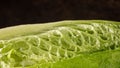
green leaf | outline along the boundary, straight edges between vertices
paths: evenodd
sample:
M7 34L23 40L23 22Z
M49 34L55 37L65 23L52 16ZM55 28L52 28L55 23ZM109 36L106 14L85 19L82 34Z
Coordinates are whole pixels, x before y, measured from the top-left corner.
M63 21L51 23L43 24L37 24L23 25L11 27L0 29L0 68L119 68L120 66L120 50L120 26L119 22L110 21L98 20L80 20L76 21Z

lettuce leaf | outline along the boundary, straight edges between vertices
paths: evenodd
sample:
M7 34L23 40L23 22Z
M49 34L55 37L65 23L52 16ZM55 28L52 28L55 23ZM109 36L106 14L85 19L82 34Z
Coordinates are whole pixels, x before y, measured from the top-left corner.
M16 26L5 28L1 29L0 32L0 68L119 68L120 66L120 50L120 27L119 22L110 21L98 20L80 20L78 21L63 21L51 23L41 24L35 24Z

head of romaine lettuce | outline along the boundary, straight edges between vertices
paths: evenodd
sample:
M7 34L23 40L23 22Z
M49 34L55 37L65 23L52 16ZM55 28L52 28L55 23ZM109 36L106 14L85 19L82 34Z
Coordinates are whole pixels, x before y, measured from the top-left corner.
M0 32L4 32L2 33L0 33L1 37L0 44L0 68L25 68L23 67L30 68L100 68L119 68L120 66L120 59L119 61L120 53L119 51L120 47L120 24L117 22L110 21L96 20L90 20L86 21L65 21L50 23L41 25L37 24L31 25L26 25L11 27L5 28L0 30ZM14 32L13 33L7 34L8 31ZM5 33L6 33L6 34L2 34Z

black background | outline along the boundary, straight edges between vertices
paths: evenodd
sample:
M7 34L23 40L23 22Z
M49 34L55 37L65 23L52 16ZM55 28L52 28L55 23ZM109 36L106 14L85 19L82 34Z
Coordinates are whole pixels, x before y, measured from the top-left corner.
M6 27L9 26L22 24L35 23L41 23L57 21L66 20L78 20L85 19L83 20L90 19L100 19L109 20L120 21L120 0L1 0L0 3L0 28Z

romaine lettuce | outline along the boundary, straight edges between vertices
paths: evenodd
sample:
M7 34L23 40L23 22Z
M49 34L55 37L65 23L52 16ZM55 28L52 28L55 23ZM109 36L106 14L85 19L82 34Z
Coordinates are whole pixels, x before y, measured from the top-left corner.
M120 68L120 26L119 22L110 21L98 20L79 20L77 21L63 21L51 23L41 24L32 24L16 26L0 29L0 68Z

